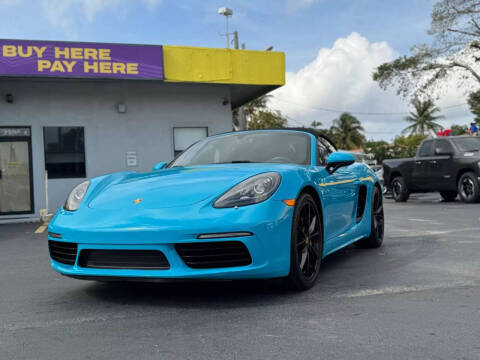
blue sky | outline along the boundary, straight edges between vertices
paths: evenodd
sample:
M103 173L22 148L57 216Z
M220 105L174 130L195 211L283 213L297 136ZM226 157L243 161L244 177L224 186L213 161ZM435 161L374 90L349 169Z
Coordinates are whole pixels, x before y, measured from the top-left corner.
M234 15L230 22L231 28L239 31L240 39L249 49L263 49L271 45L287 54L287 71L296 71L313 59L320 48L331 46L336 39L357 32L373 42L386 41L399 53L407 53L414 42L425 42L430 40L426 32L429 25L429 15L432 2L427 0L319 0L220 1L154 0L0 0L0 37L51 40L77 40L107 42L145 43L224 47L225 40L219 35L225 31L225 20L216 12L219 6L228 6L234 10Z
M234 14L230 22L230 30L239 30L240 42L245 42L248 49L264 49L273 44L275 50L286 52L287 85L275 95L278 100L271 104L287 115L293 124L308 124L313 120L320 120L326 127L337 114L321 112L313 108L322 107L363 112L408 111L408 102L397 98L393 92L383 92L371 80L371 73L380 63L408 53L412 45L432 41L427 32L430 22L430 12L435 0L250 0L67 0L0 0L0 38L86 41L186 45L216 47L225 47L225 38L219 35L225 31L225 19L216 12L220 6L233 8ZM368 137L389 139L404 127L403 116L383 118L363 117ZM441 124L448 126L452 123L467 123L469 114L466 107L445 109L447 119ZM439 105L444 107L465 102L464 95L451 92L439 99ZM284 99L293 99L296 104L287 104Z

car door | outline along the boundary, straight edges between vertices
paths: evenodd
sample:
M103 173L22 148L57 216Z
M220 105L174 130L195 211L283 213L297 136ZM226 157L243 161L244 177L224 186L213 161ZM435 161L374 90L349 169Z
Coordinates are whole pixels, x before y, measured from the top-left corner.
M317 160L318 174L322 174L318 178L317 184L322 195L325 233L324 246L326 252L334 246L333 241L348 230L352 226L355 202L358 189L357 177L352 170L353 165L341 168L330 175L325 169L328 156L334 149L330 149L322 141L317 139Z
M428 190L430 182L429 180L430 176L430 161L432 161L434 154L434 140L425 140L421 145L414 160L411 177L411 182L410 187L421 190Z
M426 184L430 189L441 190L455 190L456 185L455 182L455 169L452 165L452 156L454 152L453 147L448 139L435 139L434 156L428 160L428 168L427 172L430 174Z

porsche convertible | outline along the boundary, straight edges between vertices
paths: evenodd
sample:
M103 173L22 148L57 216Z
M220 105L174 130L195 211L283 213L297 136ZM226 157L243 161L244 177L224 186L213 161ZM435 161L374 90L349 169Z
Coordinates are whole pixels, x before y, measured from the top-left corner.
M312 130L300 129L233 132L209 137L192 145L169 164L159 163L148 173L122 172L93 178L75 187L48 227L48 241L52 267L61 274L82 279L104 280L209 279L268 279L281 278L288 286L300 290L310 289L318 278L322 258L350 244L373 248L381 246L384 233L384 217L381 185L374 172L365 164L355 163L352 154L338 151L328 138Z

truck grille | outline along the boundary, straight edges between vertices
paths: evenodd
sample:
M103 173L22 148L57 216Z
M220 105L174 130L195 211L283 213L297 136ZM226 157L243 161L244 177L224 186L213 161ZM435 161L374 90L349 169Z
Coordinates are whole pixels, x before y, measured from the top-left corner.
M241 266L251 265L252 261L249 251L243 243L238 241L229 241L227 242L208 242L192 243L176 244L175 248L179 255L185 263L185 264L191 268L203 269L208 268L217 268Z
M152 270L162 270L169 269L170 265L164 254L160 251L154 250L83 250L80 252L78 264L80 267L89 268L118 269Z
M74 265L76 260L77 252L77 244L69 242L62 242L49 240L48 242L49 248L50 256L54 261L65 264L70 265Z

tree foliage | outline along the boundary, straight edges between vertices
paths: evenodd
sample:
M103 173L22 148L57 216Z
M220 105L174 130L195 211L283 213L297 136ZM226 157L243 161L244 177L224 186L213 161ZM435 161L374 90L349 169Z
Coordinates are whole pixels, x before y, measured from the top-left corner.
M273 110L268 107L268 102L272 95L263 95L251 101L242 107L245 117L246 115L248 129L260 129L279 128L283 128L287 126L287 119L277 110ZM236 114L234 114L235 119Z
M470 108L470 110L475 116L474 121L479 124L480 124L480 90L479 90L470 94L468 98L468 104Z
M280 111L276 110L260 110L251 115L248 121L248 129L256 130L257 129L266 129L283 128L287 126L287 120L282 115Z
M470 128L466 125L452 125L451 128L453 135L457 136L460 135L464 135L468 134L468 129Z
M431 25L428 33L434 37L433 45L429 46L422 44L412 47L412 56L402 56L390 62L379 65L373 75L373 79L378 82L381 88L397 87L397 94L407 97L413 92L416 97L421 97L439 90L453 78L460 87L466 92L479 85L480 81L480 0L440 0L434 5L431 15Z
M388 142L384 141L378 141L370 140L366 142L365 143L363 147L363 148L365 152L373 154L374 157L378 164L382 163L384 159L387 159L392 157L392 148L390 144Z
M444 117L441 115L434 115L440 111L438 107L437 108L431 99L423 101L416 98L411 101L415 111L409 113L411 114L404 118L406 119L404 120L412 124L403 130L402 134L406 134L409 133L410 135L414 134L427 135L431 130L435 133L443 129L441 125L435 122L435 121Z
M392 148L390 154L392 158L400 158L411 157L415 156L417 149L419 145L426 137L425 135L415 134L408 136L399 136L395 137Z
M329 130L329 134L336 145L339 149L350 150L355 149L361 147L365 140L363 133L364 129L358 119L352 115L348 113L342 113L338 119L333 120L333 123Z
M322 124L322 122L315 120L311 122L310 127L314 129L318 129Z

